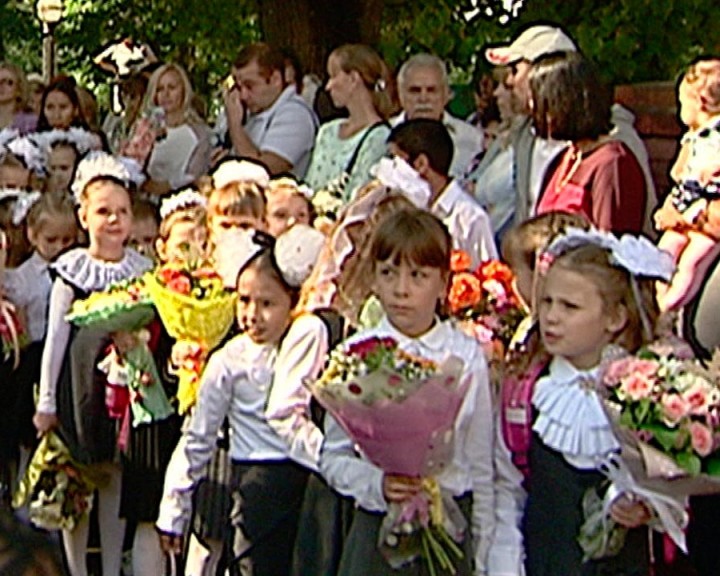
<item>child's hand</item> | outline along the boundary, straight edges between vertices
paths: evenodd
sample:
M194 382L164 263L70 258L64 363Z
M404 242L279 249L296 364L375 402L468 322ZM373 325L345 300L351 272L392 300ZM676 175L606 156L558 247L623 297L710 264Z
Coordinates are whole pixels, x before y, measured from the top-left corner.
M653 217L655 224L655 228L662 231L667 230L671 230L680 227L687 226L682 216L672 204L666 201L661 208L656 211Z
M422 479L411 477L385 474L383 478L383 493L387 502L403 502L409 500L419 492L422 488Z
M633 528L648 524L652 517L652 514L647 505L642 500L634 500L626 495L622 495L614 501L610 509L610 514L613 520L624 527Z
M33 423L38 432L38 437L40 437L58 426L58 420L56 414L37 412L33 417Z
M183 543L183 539L182 535L175 534L161 531L158 531L161 549L166 554L178 555L182 553Z
M112 333L110 335L120 355L124 355L139 345L139 341L137 335L131 332L121 331Z

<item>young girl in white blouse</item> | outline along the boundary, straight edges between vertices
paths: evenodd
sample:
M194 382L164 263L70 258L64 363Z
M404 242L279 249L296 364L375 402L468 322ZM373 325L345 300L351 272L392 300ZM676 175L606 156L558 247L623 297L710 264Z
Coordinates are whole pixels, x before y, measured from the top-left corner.
M461 358L465 364L461 377L468 382L467 392L456 419L454 455L451 464L437 477L440 487L452 494L469 523L462 545L464 556L457 566L457 573L466 575L484 572L486 555L493 531L494 509L492 450L493 444L493 418L486 360L476 342L436 316L436 308L445 300L452 243L447 230L437 218L424 210L406 209L394 213L379 223L371 241L370 255L374 266L374 290L386 314L377 327L357 334L349 342L359 341L373 336L393 338L409 353L441 363L450 353ZM425 567L421 561L416 561L398 570L393 570L382 557L377 547L379 528L389 503L410 500L421 488L422 479L388 475L358 454L351 440L331 417L326 417L325 437L320 460L321 471L330 485L342 494L354 497L358 507L343 551L339 575L420 575Z
M40 378L40 363L46 334L48 309L52 284L50 266L57 256L76 242L77 230L73 206L69 199L51 195L43 195L30 208L26 220L26 234L34 250L30 257L17 267L6 271L3 286L7 297L21 313L26 323L30 344L23 351L20 364L12 376L16 386L17 400L13 412L16 423L15 429L21 448L20 475L29 456L28 450L36 444L36 431L31 421L35 410L33 388Z
M507 576L525 573L529 576L596 576L602 574L647 574L647 532L632 529L619 556L583 563L583 553L576 539L583 521L582 501L587 489L600 489L604 477L597 469L602 461L620 448L597 394L592 391L600 376L601 362L613 343L632 353L653 338L657 309L653 280L672 275L671 257L643 238L623 237L622 242L608 233L570 228L566 235L556 238L539 261L550 265L540 280L537 303L542 349L536 352L535 359L544 358L544 370L531 360L530 387L526 395L502 393L501 420L496 446L496 532L489 556L488 575ZM646 505L623 493L612 503L610 512L614 521L629 528L639 528L651 518ZM514 384L514 378L503 383L505 388Z
M72 188L77 202L79 220L89 239L89 247L71 250L60 256L51 267L55 279L51 290L47 337L41 363L40 392L34 423L40 433L45 433L57 426L75 458L88 464L104 474L108 481L98 488L98 514L101 539L103 574L119 574L125 522L118 517L121 472L116 457L116 421L109 418L105 406L104 387L96 365L102 352L112 338L118 343L127 339L127 335L111 334L88 328L75 328L64 319L74 300L104 289L111 284L137 276L149 269L151 262L125 246L131 227L131 203L128 188L129 175L125 167L111 156L101 152L92 152L79 163ZM85 517L72 531L63 531L63 541L71 576L87 575L86 559L89 518Z
M301 388L303 380L317 377L324 363L327 350L325 333L319 320L315 338L305 339L307 329L297 330L292 312L298 300L300 284L307 276L323 241L321 234L305 226L295 226L279 237L274 247L257 245L258 236L245 235L250 244L239 250L251 255L240 271L237 281L237 318L243 332L211 356L203 374L198 400L188 426L172 457L167 473L157 526L166 551L178 553L191 514L193 490L202 476L215 448L217 434L225 418L229 418L234 504L230 519L233 530L230 569L258 576L282 576L289 573L300 507L309 470L316 466L317 454L299 445L291 447L268 423L266 409L268 404L276 405L275 396L290 397ZM309 420L309 403L293 402L291 411L301 416L295 421L300 425ZM285 355L285 361L296 361L293 365L281 365L279 349L291 349L296 345L302 352L299 358Z

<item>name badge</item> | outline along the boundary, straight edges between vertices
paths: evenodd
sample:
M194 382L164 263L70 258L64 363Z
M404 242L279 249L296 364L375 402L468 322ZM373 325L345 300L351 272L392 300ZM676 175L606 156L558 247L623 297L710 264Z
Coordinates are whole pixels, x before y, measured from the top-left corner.
M524 425L528 423L527 411L523 408L515 408L509 407L505 409L505 415L507 423L515 424Z

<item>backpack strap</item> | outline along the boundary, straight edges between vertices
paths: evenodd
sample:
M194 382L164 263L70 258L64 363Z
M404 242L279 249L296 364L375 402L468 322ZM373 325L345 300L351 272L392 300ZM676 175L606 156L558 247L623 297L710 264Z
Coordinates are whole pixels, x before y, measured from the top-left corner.
M314 310L313 312L326 326L328 334L328 350L331 351L341 343L345 336L345 320L343 316L333 309L327 308ZM313 396L310 405L310 412L313 423L324 432L323 421L324 423L325 410Z
M530 473L529 464L529 451L532 434L532 405L531 401L535 383L547 366L547 360L533 363L527 371L517 378L512 377L504 380L501 392L501 428L504 441L510 452L513 463L524 476L524 484L528 481Z

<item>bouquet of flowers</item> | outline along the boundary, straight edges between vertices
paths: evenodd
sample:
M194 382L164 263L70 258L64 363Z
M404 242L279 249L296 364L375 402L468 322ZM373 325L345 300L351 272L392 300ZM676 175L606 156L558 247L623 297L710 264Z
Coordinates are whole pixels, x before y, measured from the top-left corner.
M114 284L100 292L94 292L87 298L74 301L70 310L64 319L80 327L89 327L107 332L130 331L138 330L151 322L155 315L151 300L145 290L145 284L143 276Z
M313 394L324 408L329 410L367 458L386 473L423 478L423 490L410 502L402 504L391 503L380 532L379 547L390 565L397 568L419 557L426 561L431 574L436 574L436 562L443 570L454 573L453 556L461 559L462 553L455 542L461 540L466 524L454 501L443 494L434 478L451 460L453 452L453 426L467 387L459 378L463 365L459 359L451 357L442 365L410 355L402 350L392 338L369 338L331 352L328 366L320 379L310 385Z
M720 492L720 369L720 355L707 367L685 356L674 346L655 344L640 349L636 355L625 355L605 363L601 385L605 406L622 449L621 456L603 463L600 468L614 484L613 492L622 491L635 494L645 499L655 512L668 535L681 549L685 550L683 528L687 521L684 505L686 496ZM589 519L583 528L580 540L588 557L600 557L621 549L624 539L616 537L619 530L607 517L610 503L608 496L603 503L589 496L585 503L587 512L594 513L594 521ZM605 524L604 530L597 529L600 520Z
M235 293L224 289L222 277L209 266L196 262L182 265L166 264L146 277L146 285L151 298L169 335L177 340L176 350L181 350L183 361L177 368L179 413L184 414L194 405L202 371L209 351L220 343L233 324L235 312Z
M164 419L171 415L173 411L164 390L149 346L149 332L143 328L155 318L154 308L145 288L145 281L143 276L111 285L107 290L93 293L86 299L75 300L65 319L75 325L112 333L116 339L119 333L128 333L132 339L128 350L121 354L116 345L110 346L106 355L97 366L106 374L106 406L109 416L122 421L117 445L123 450L127 447L130 419L134 426Z
M34 525L47 530L65 529L72 530L84 515L88 514L91 506L93 492L98 484L102 482L103 478L90 474L87 468L75 462L72 458L68 449L55 432L50 432L43 436L38 447L14 496L12 504L16 509L29 503L29 518Z
M345 186L349 178L347 174L343 173L343 175L336 180L332 181L324 188L315 192L311 199L311 203L316 216L314 223L314 227L328 236L330 231L339 218L339 213L346 203L344 193Z
M478 340L483 346L490 362L502 360L510 342L525 314L513 287L514 275L508 266L497 260L491 260L481 263L476 270L470 270L471 259L464 251L454 250L451 257L451 277L448 298L448 306L451 316L456 319L460 328Z
M18 316L15 306L0 294L0 341L2 357L2 361L6 361L13 355L13 367L17 368L20 361L20 350L29 343L29 338L23 324ZM4 232L0 231L0 284L1 286L5 267L7 251L7 238Z
M156 141L161 139L166 135L167 127L164 108L160 107L152 107L149 111L145 111L141 117L136 121L132 128L129 138L120 148L119 155L131 158L138 162L140 167L145 167L148 160L151 154Z

